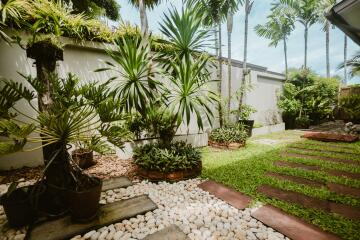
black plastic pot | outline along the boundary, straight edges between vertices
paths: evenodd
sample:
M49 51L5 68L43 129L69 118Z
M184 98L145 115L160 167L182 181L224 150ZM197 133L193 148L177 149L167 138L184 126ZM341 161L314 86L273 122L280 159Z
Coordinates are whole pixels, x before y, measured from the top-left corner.
M99 204L101 193L102 185L102 181L96 177L98 184L86 190L82 191L68 191L67 196L68 194L68 199L70 208L70 212L73 222L86 222L90 221L96 217L100 206Z
M254 120L239 120L239 124L240 123L246 126L248 135L250 138L252 135L252 131L254 124Z
M16 189L7 196L6 194L1 196L1 204L2 204L10 226L13 227L21 227L26 225L32 222L36 217L36 212L31 204L30 197L30 193L31 187L24 187Z
M96 164L93 157L93 151L89 151L82 149L77 149L72 152L72 157L74 161L78 164L80 168L85 169L86 169Z
M67 189L58 187L48 183L46 185L46 189L39 199L39 210L41 213L46 215L46 217L52 218L56 218L64 215L69 212L69 206L67 196Z

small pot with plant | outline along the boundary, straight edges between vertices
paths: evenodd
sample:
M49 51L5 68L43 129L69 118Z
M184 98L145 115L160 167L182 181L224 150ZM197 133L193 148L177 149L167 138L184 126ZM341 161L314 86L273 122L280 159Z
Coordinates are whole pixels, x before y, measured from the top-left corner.
M255 121L253 120L249 120L249 119L251 115L252 114L256 112L256 109L249 105L245 104L243 104L238 112L238 122L246 127L248 135L250 138L252 135L252 131L254 124Z

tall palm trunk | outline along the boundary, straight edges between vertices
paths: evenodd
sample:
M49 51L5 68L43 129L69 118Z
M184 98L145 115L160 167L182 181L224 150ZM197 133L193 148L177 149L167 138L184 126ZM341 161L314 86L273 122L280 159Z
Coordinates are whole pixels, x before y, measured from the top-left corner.
M218 70L219 88L219 94L221 99L222 97L222 75L223 77L222 70L222 37L221 30L222 32L221 23L219 23L218 26ZM219 111L219 117L220 127L224 126L223 125L224 120L223 117L224 117L223 114L222 104L220 102Z
M287 46L286 37L284 36L283 40L284 50L285 66L285 78L287 81L288 75L288 67L287 52Z
M325 28L326 34L326 70L327 78L330 78L330 60L329 51L330 35L330 28L329 24L326 24Z
M231 84L232 78L232 61L231 56L232 44L232 40L231 38L233 26L233 14L228 14L227 19L227 25L228 43L228 121L230 121L231 103L232 97L231 99L232 92L231 94L232 82Z
M248 20L249 16L252 6L253 2L250 2L250 0L246 0L245 3L245 23L244 42L244 49L243 70L241 86L242 89L240 93L239 111L240 113L243 104L243 100L245 96L245 86L246 82L245 80L248 73L247 68L247 55L248 35Z
M305 44L304 51L304 67L306 70L307 66L307 58L308 42L308 26L306 23L305 27L304 38L305 42L304 46Z
M347 37L345 34L344 41L344 77L343 84L346 85L347 85Z
M144 2L144 0L139 0L139 9L141 25L141 30L144 36L148 35L148 22L146 12L146 8Z

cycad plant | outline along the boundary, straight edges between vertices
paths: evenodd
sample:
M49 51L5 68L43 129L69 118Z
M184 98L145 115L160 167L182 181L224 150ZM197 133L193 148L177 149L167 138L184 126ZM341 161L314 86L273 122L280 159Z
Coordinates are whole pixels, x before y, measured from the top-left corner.
M94 92L94 84L88 84L80 87L72 84L77 82L72 74L66 78L62 79L55 76L52 77L53 93L53 101L51 106L47 111L39 112L36 107L31 104L36 99L39 92L44 90L42 84L35 78L28 77L25 79L33 88L27 88L24 84L11 81L5 81L1 90L0 105L1 103L0 129L1 135L6 137L7 141L2 141L0 145L0 150L1 154L7 154L21 149L25 151L30 151L35 149L27 149L25 144L29 142L41 144L36 148L47 147L51 154L46 164L44 172L47 182L56 186L77 190L86 188L86 184L91 183L91 177L84 177L81 171L72 160L68 152L70 144L77 142L84 142L91 141L94 136L98 136L98 146L109 148L112 146L103 141L107 141L121 148L125 140L129 139L130 135L128 131L122 126L125 115L119 110L113 108L118 100L109 91L105 91L101 97L102 101L98 102L99 96L89 94L86 96L81 93L85 92L89 93ZM34 117L16 108L16 103L21 100L25 100L30 108L37 112L37 116ZM92 131L97 133L91 136L88 133ZM35 135L28 135L33 132ZM106 87L107 83L101 87Z

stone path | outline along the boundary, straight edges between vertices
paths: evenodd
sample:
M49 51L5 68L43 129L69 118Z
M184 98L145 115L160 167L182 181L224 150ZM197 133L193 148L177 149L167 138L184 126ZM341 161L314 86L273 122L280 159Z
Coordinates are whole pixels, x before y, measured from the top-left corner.
M181 231L177 225L172 225L170 226L165 228L159 231L144 238L144 240L189 240L189 239L186 234L185 234Z
M340 240L340 238L332 234L323 231L319 228L313 225L309 224L298 218L287 214L279 209L269 205L261 207L252 213L251 215L268 226L273 228L282 233L288 237L294 240Z
M199 185L199 188L203 189L203 190L208 192L220 199L226 202L236 208L241 210L244 209L249 206L250 202L251 202L251 198L231 188L219 183L209 180L210 181L206 181Z
M308 165L300 163L284 161L280 160L273 163L275 164L273 165L277 166L286 167L297 168L305 170L314 171L320 171L321 169L321 167L320 166L312 165Z
M113 178L104 180L103 182L102 191L106 191L118 188L122 188L127 187L133 185L133 183L128 179L130 178L124 177L116 177L118 178Z
M33 228L28 233L28 240L60 240L70 238L76 235L84 233L93 229L109 225L138 215L145 214L146 212L155 210L157 207L155 203L145 195L108 204L101 206L99 215L97 218L90 222L82 224L78 223L73 223L70 216L68 216L58 219L41 223Z
M331 157L314 155L304 154L295 153L289 152L283 152L281 155L284 157L289 157L300 158L311 159L329 161L327 162L341 163L352 164L350 165L360 166L360 161L343 159Z
M347 205L328 201L310 197L301 193L281 189L267 185L261 185L258 189L259 192L269 197L289 202L291 203L295 203L307 208L312 208L322 210L328 212L335 213L343 216L343 217L355 220L360 220L360 209Z

